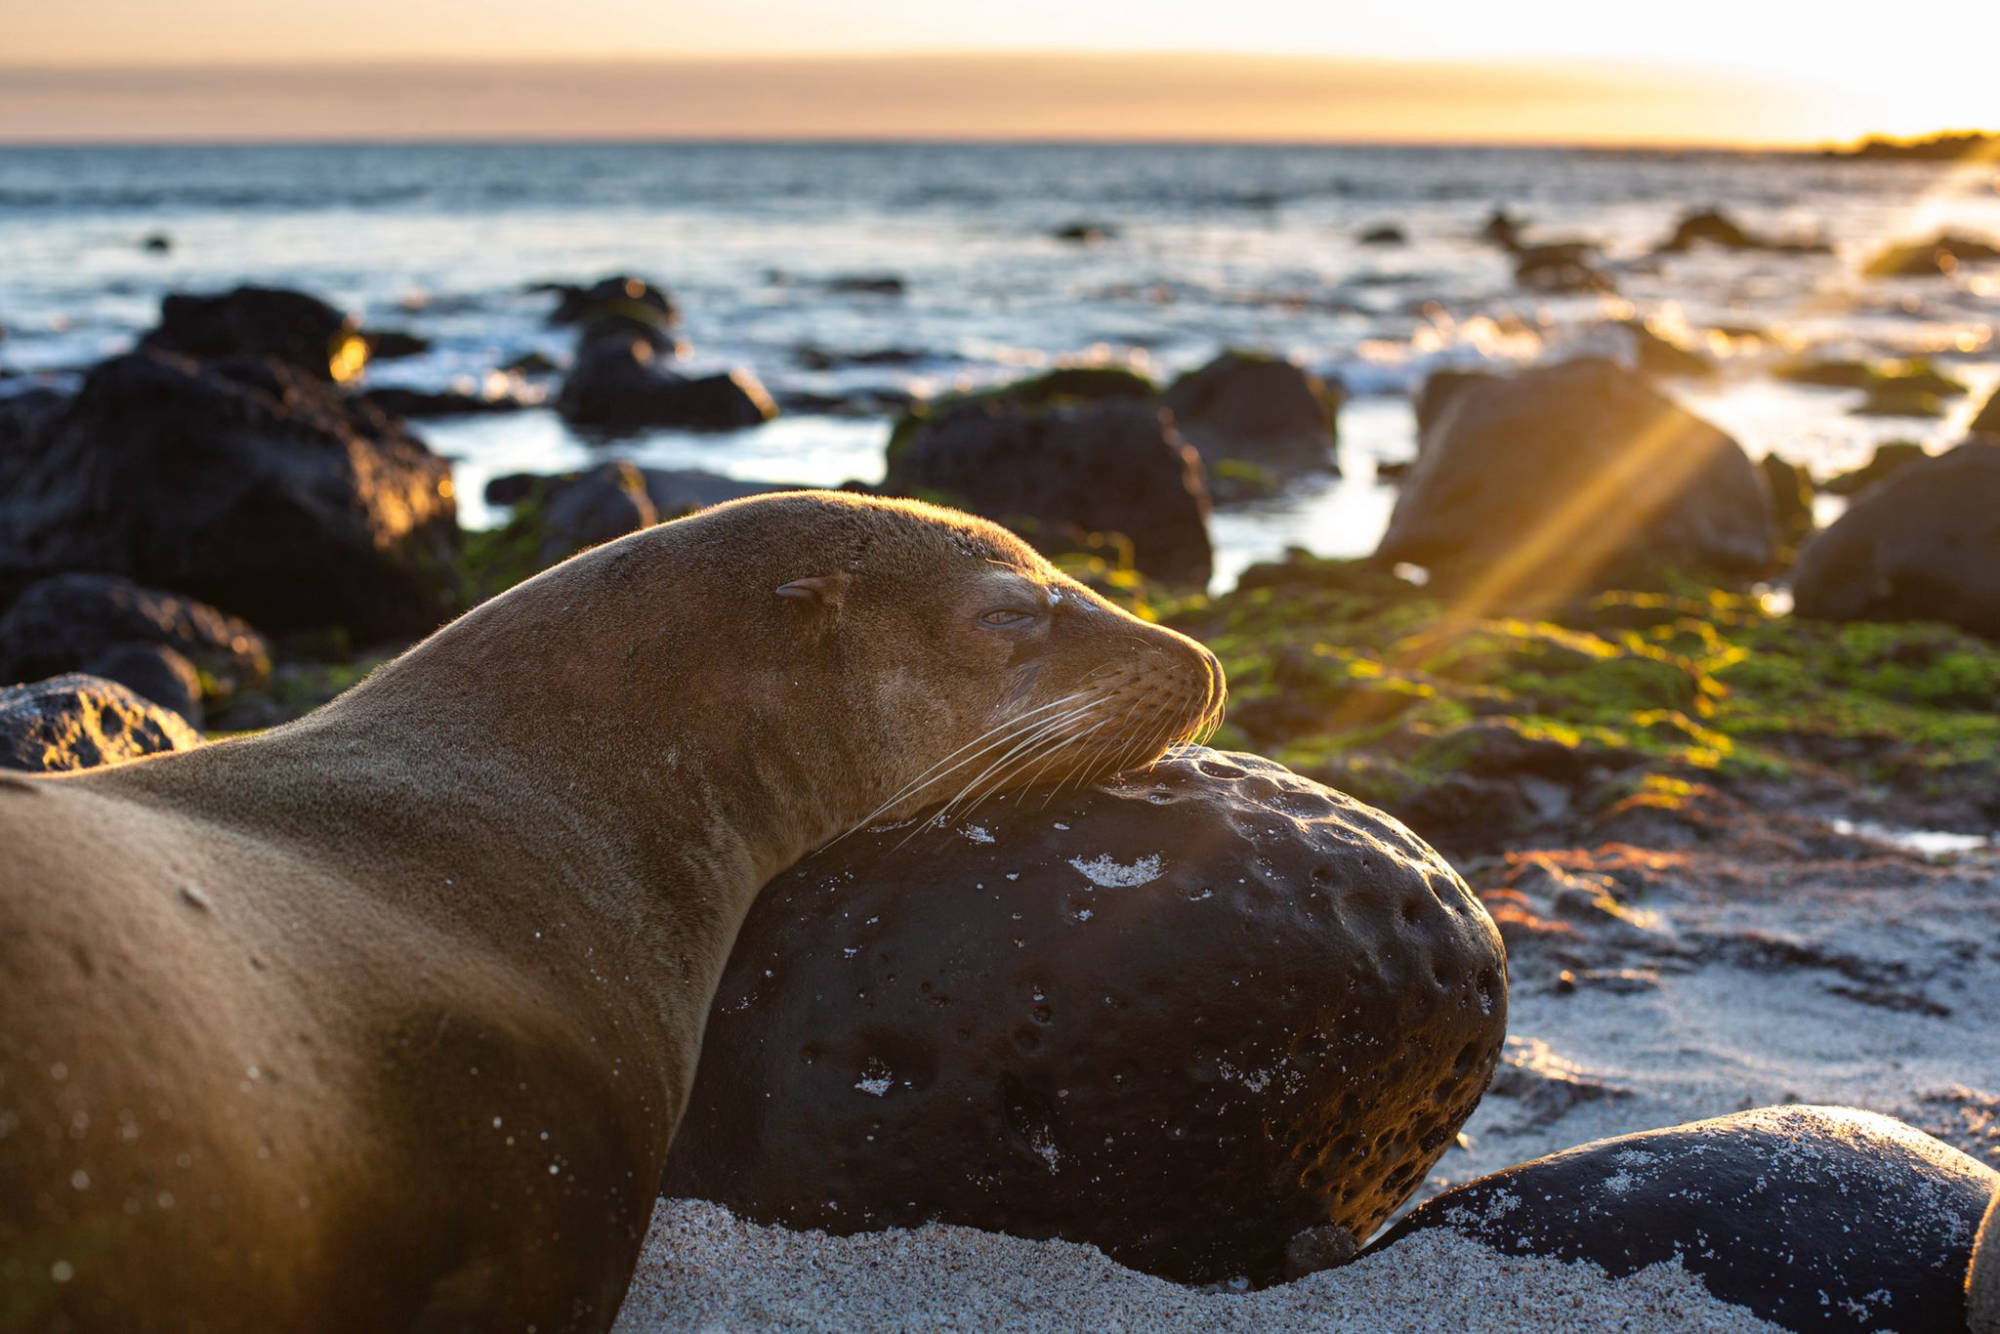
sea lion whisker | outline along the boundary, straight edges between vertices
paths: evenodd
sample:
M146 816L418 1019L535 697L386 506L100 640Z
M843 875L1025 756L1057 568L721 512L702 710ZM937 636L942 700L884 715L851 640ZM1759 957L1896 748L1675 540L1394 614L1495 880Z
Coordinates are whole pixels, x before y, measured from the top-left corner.
M1080 706L1045 722L966 785L945 807L945 812L952 812L962 801L974 806L985 797L971 798L989 778L997 773L992 790L996 791L1009 780L1008 765L1024 754L1032 755L1037 747L1052 738L1059 739L1076 723L1082 720L1103 701L1094 696Z
M957 808L978 785L1026 746L1030 746L1044 734L1060 729L1084 714L1097 703L1094 699L1052 718L1040 720L1025 729L1029 735L1021 740L1021 729L1009 734L1004 740L1015 743L1013 747L965 785L933 814L919 823L895 846L898 850L923 830L948 824L959 813Z
M932 765L900 787L872 811L831 840L828 846L867 826L929 784L941 780L945 775L971 762L987 751L1007 743L1014 730L1038 715L1067 704L1085 695L1087 691L1077 690L998 723Z
M940 817L948 817L954 808L991 775L1000 770L1024 750L1029 750L1046 737L1059 734L1067 727L1088 714L1099 703L1095 698L1082 705L1041 723L1026 737L965 786L940 812Z
M1112 721L1112 716L1107 716L1079 732L1060 732L1042 737L1039 750L1024 755L1009 772L995 779L991 786L967 808L967 814L1003 788L1012 784L1015 777L1027 772L1029 764L1037 765L1035 769L1020 786L1032 786L1052 762L1066 749L1081 744L1083 740Z

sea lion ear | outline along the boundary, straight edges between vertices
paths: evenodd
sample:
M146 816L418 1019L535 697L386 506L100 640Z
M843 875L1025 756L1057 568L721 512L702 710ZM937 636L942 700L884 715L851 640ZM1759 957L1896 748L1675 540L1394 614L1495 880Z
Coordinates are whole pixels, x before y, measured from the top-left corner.
M845 570L829 574L811 576L792 581L778 587L774 592L782 598L820 604L830 608L837 608L843 600L849 579Z

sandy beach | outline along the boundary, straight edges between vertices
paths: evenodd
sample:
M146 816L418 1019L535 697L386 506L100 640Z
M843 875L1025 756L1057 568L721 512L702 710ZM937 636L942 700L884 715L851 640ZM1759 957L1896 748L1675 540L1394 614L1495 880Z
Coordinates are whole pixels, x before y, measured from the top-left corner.
M1990 998L2000 994L2000 859L1989 853L1938 863L1803 816L1758 817L1724 848L1529 854L1483 868L1487 883L1511 875L1515 884L1609 866L1631 887L1629 919L1562 931L1508 929L1514 983L1507 1055L1494 1086L1416 1200L1497 1169L1594 1139L1784 1102L1850 1105L1905 1119L1982 1161L2000 1167L2000 1034L1990 1022ZM618 1328L627 1332L743 1328L830 1329L1689 1330L1769 1328L1744 1310L1719 1302L1678 1266L1658 1266L1614 1282L1590 1265L1500 1255L1459 1237L1423 1233L1348 1266L1256 1293L1192 1290L1122 1268L1089 1247L937 1226L840 1238L749 1225L704 1201L662 1200ZM1816 857L1784 857L1797 839L1817 839Z

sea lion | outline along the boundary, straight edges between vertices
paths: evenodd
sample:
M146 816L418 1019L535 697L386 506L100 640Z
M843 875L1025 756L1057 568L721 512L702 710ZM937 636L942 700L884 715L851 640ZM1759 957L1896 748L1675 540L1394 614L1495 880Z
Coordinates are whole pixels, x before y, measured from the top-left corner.
M760 886L796 858L853 826L1020 780L1024 773L1083 779L1154 758L1218 716L1221 669L1199 644L1112 608L996 525L919 504L802 491L740 501L632 535L561 564L452 623L318 712L270 733L84 774L0 780L0 994L0 1325L38 1329L603 1329L616 1315L693 1074L706 1012L738 926Z

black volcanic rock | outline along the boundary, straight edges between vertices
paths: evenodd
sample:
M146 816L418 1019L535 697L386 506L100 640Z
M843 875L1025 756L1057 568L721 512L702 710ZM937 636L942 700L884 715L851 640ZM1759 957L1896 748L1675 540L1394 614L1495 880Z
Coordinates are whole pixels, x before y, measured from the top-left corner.
M1118 785L1002 797L946 828L863 830L800 863L768 886L751 910L712 1007L699 1072L663 1181L669 1193L718 1200L742 1217L843 1233L941 1220L1018 1235L1088 1242L1125 1264L1181 1281L1282 1280L1294 1237L1330 1225L1365 1238L1418 1186L1477 1102L1500 1056L1508 996L1498 932L1456 873L1399 823L1262 758L1192 749Z
M1795 608L1800 616L1833 621L1940 620L1989 639L2000 640L2000 446L1974 440L1941 455L1910 462L1856 498L1840 518L1804 546L1793 574Z
M34 683L0 688L0 771L57 772L91 768L162 752L184 750L200 744L201 738L180 715L115 682L81 674L69 674Z
M1343 397L1338 382L1331 383L1284 358L1232 350L1176 380L1163 397L1182 436L1197 448L1211 472L1223 460L1240 460L1271 469L1283 475L1339 472L1335 454L1337 413Z
M1489 1175L1427 1201L1368 1249L1375 1254L1420 1231L1442 1228L1483 1243L1503 1255L1529 1254L1590 1263L1615 1278L1675 1260L1717 1297L1789 1330L1966 1329L1965 1279L1981 1219L2000 1188L2000 1173L1928 1135L1887 1117L1841 1108L1786 1106L1755 1110L1665 1129L1602 1140Z
M563 385L556 405L561 415L574 426L617 432L659 427L720 432L754 426L777 415L778 409L757 379L744 369L697 377L685 376L662 365L659 349L641 338L586 338L579 347L576 362Z
M883 492L896 495L931 495L1008 525L1050 554L1083 548L1092 533L1118 533L1130 540L1135 568L1169 581L1206 584L1213 556L1207 525L1210 503L1200 456L1150 402L1119 399L1042 410L988 397L966 401L921 421L901 442L892 442Z
M146 588L120 576L70 572L43 580L27 588L0 619L0 682L34 680L84 668L125 682L124 676L95 669L98 662L121 645L153 645L170 649L202 669L221 694L261 681L271 670L270 652L264 640L249 624L198 601L161 590Z
M448 465L391 419L300 368L272 360L233 360L202 364L166 354L139 352L96 366L64 410L42 421L0 509L0 598L50 574L79 570L120 574L213 604L272 632L340 627L362 642L418 636L445 619L457 595L452 567L460 542Z
M218 295L173 294L163 300L160 324L141 339L140 347L206 360L268 357L290 364L321 380L347 378L365 362L367 350L352 319L318 297L288 289L243 286Z
M1773 561L1775 540L1771 503L1762 479L1736 442L1659 393L1645 377L1607 360L1583 359L1530 370L1512 378L1459 381L1443 401L1431 403L1417 463L1405 480L1377 555L1383 560L1416 562L1452 580L1489 570L1502 558L1512 558L1515 589L1530 594L1587 586L1603 572L1630 561L1726 572L1756 572Z

